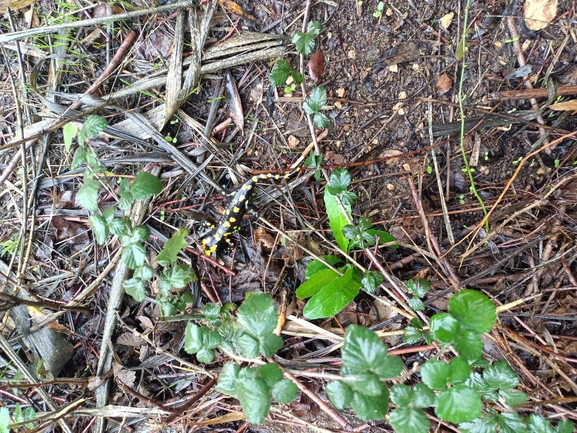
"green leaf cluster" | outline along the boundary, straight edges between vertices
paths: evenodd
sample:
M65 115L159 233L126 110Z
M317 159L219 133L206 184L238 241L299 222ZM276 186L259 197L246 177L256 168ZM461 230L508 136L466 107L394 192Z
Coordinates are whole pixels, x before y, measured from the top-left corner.
M293 382L282 378L283 373L277 364L271 363L255 367L248 367L242 368L232 363L226 363L222 369L216 389L228 395L238 398L249 423L260 424L264 421L269 412L272 398L278 402L288 404L295 398L298 392L298 388Z
M422 311L425 309L425 305L422 299L425 295L428 290L432 289L430 283L425 279L419 279L421 278L409 280L406 284L406 288L409 293L414 296L409 300L409 306L415 311Z
M295 70L291 68L290 63L286 60L283 59L276 62L275 66L269 78L272 85L276 87L281 87L287 85L287 80L291 77L296 85L300 85L303 80L302 74ZM285 89L285 93L290 93L295 89L291 88L289 89Z
M329 398L336 408L342 410L351 404L359 418L365 421L383 419L388 412L389 398L389 391L383 380L394 378L400 374L403 368L403 364L400 358L396 356L389 356L385 345L374 332L357 325L350 325L346 330L342 351L342 363L341 374L344 380L328 383L326 390Z
M317 21L312 21L308 23L307 32L302 32L298 31L293 35L292 42L297 50L300 54L307 55L311 54L314 50L315 46L315 37L319 35L322 29L322 24Z
M369 218L360 217L357 225L347 225L342 229L345 237L351 241L349 247L352 248L358 248L365 249L376 245L378 238L379 244L395 242L396 240L391 234L385 231L374 229ZM391 245L391 248L398 248L398 245Z
M305 112L313 117L313 123L319 128L323 128L327 127L329 123L329 119L325 114L321 112L322 108L327 104L327 92L325 86L319 86L314 88L311 92L309 96L303 103L303 108Z

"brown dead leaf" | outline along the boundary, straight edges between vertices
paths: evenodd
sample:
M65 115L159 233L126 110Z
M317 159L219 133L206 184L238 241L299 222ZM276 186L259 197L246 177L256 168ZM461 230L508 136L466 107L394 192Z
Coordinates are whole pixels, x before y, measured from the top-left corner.
M451 12L445 15L440 19L440 23L443 28L448 29L448 28L452 22L454 15L455 15L454 12Z
M30 28L36 28L40 26L40 21L37 14L34 9L35 8L31 8L24 13L25 20L28 24Z
M7 8L9 8L14 11L21 9L34 3L36 1L34 0L0 0L0 13L4 14L7 10Z
M526 0L524 6L524 17L528 28L535 31L543 29L554 19L557 13L558 0Z
M256 18L247 12L243 10L241 6L231 0L218 0L221 7L229 12L242 18L243 19L248 20L253 22L257 22Z
M226 77L226 85L227 101L229 108L230 115L235 125L243 132L244 126L244 115L241 100L237 88L236 84L233 78L231 73L227 70Z
M452 86L452 82L448 75L444 72L442 75L438 77L436 85L438 91L440 95L447 93L451 88Z
M131 332L125 332L120 335L117 340L117 344L125 346L134 347L139 347L142 343L138 336Z
M573 100L566 101L550 105L548 108L552 110L559 111L573 111L577 110L577 99L573 99Z
M322 75L324 71L324 57L322 51L318 49L312 56L309 62L308 66L309 74L311 78L315 82L319 80Z
M287 142L289 146L289 148L294 149L300 144L300 140L296 137L293 135L289 135L287 138Z

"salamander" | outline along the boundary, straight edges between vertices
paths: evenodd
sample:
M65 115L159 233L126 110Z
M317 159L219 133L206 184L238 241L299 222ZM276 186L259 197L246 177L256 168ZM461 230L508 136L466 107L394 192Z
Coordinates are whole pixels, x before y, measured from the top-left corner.
M253 188L254 184L262 180L270 179L279 180L288 179L294 176L300 171L300 167L284 173L265 173L252 176L249 180L244 183L236 192L232 193L233 197L211 233L202 240L201 246L206 256L211 256L217 251L224 241L230 245L233 245L230 237L232 233L238 229L243 217L246 212L254 214L256 212L250 210L252 195L251 191Z

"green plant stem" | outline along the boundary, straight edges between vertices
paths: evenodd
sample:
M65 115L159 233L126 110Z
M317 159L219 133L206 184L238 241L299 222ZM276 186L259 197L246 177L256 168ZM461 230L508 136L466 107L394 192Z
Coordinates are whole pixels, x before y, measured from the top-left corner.
M463 102L463 88L466 65L466 40L468 20L468 16L470 5L470 0L467 0L465 7L463 24L463 28L461 40L462 62L459 83L458 100L461 119L460 140L460 146L463 160L470 184L470 190L480 204L485 216L487 215L487 209L482 198L479 194L476 188L464 145L465 127L465 116ZM489 222L486 218L485 225L486 234L489 235Z

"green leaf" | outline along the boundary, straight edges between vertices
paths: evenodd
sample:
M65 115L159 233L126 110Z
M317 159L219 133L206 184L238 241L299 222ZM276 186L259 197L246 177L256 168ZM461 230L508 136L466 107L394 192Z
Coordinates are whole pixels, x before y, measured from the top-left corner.
M271 334L263 335L258 337L260 345L259 350L262 355L268 358L272 357L274 354L284 346L284 342L282 338L272 333Z
M262 424L269 413L271 401L269 394L269 389L263 379L247 377L237 379L236 384L236 390L238 398L249 423L256 424Z
M343 346L341 353L343 365L350 371L355 373L374 372L380 379L389 379L398 376L404 367L399 357L395 356L387 356L388 352L386 346L374 332L364 327L356 325L350 325L346 331Z
M83 125L78 135L78 142L82 145L86 141L97 136L101 132L109 125L106 119L100 116L94 115L89 115Z
M260 353L259 348L259 342L258 338L246 332L242 332L237 338L236 342L242 354L246 357L252 359L258 358Z
M329 181L329 187L331 194L336 196L343 192L347 190L352 180L352 178L348 170L343 168L335 170L330 176Z
M98 202L100 183L92 178L90 174L85 175L84 183L78 191L76 195L76 199L82 207L91 212L95 212L98 211Z
M63 135L65 147L65 152L69 154L72 144L72 139L77 136L78 132L78 129L76 125L71 123L67 123L63 128Z
M436 340L445 345L453 342L457 337L461 329L461 326L457 320L451 315L447 313L440 313L435 315L431 318L430 325L431 336Z
M201 350L203 346L203 340L204 328L201 327L189 321L185 329L185 343L184 348L186 352L190 354L194 354Z
M449 364L443 361L435 360L427 360L422 368L421 373L422 380L425 385L432 389L440 389L445 387L449 381L449 378L451 374L451 368Z
M382 387L385 391L383 395L376 398L357 392L353 393L353 398L351 404L358 417L364 421L370 421L384 419L388 411L388 401L389 399L387 387Z
M472 290L463 290L456 294L450 299L448 307L448 312L460 322L463 327L479 334L490 332L496 321L496 307L487 296L482 293Z
M127 232L127 228L126 224L124 220L120 218L114 218L108 225L108 227L111 233L115 235L119 235L126 234Z
M307 266L305 274L305 279L309 279L318 272L322 270L328 269L326 265L319 260L315 259ZM335 266L343 261L339 257L332 255L327 255L323 257L324 261L333 266Z
M296 296L300 299L305 299L317 294L321 289L339 277L339 274L331 269L324 269L311 276L311 277L297 288L296 292Z
M556 431L558 433L573 433L574 429L574 426L572 422L568 420L562 420L557 424Z
M168 265L176 262L178 254L188 246L186 239L188 235L188 229L182 228L175 232L171 238L165 244L162 250L157 257L157 262L163 266L167 266Z
M483 416L472 421L459 424L459 430L463 433L497 433L497 428L496 430L497 424L496 417L492 415L487 416Z
M409 305L412 310L418 312L418 311L422 311L425 309L425 305L423 301L421 299L414 297L409 300Z
M458 354L469 361L475 361L481 357L482 355L483 344L480 338L476 333L472 331L462 330L457 336L453 342L453 346Z
M92 229L97 242L99 245L103 245L106 241L108 237L109 232L107 224L105 220L102 216L97 215L93 215L89 217L89 222Z
M283 374L280 368L277 364L273 363L269 363L257 367L256 371L257 375L263 379L269 388L271 388L282 379Z
M449 382L453 384L464 383L469 377L471 372L471 368L469 364L466 360L462 358L457 357L450 360L449 364L450 370Z
M298 393L298 388L291 380L283 379L275 384L272 390L272 398L276 401L280 403L288 404L292 402L296 397Z
M345 382L339 381L333 381L328 384L326 388L326 392L330 400L337 409L342 410L346 408L352 401L353 396L353 392L349 386Z
M348 382L349 386L354 390L352 391L360 392L366 395L370 396L377 397L383 394L385 385L380 381L378 376L371 372L365 372L363 373L359 373L354 375L354 380Z
M423 338L423 331L411 326L407 326L404 330L404 334L403 338L406 343L411 345L416 344Z
M391 234L388 232L372 228L367 230L367 234L368 233L373 236L376 237L378 236L379 240L379 245L392 242L396 242L396 238ZM393 248L395 249L399 248L399 245L390 245L389 248Z
M372 271L368 270L365 274L363 278L362 277L361 282L363 289L369 293L375 293L376 289L383 283L383 278L382 274L376 271Z
M3 407L1 408L0 409L0 433L9 433L10 430L8 426L11 424L9 408Z
M144 282L139 278L135 277L127 280L123 283L123 287L127 294L131 296L138 302L143 302L146 298L146 288Z
M413 390L415 397L413 404L415 407L422 408L426 408L431 406L434 404L435 396L434 392L430 388L420 382L419 384L414 385Z
M307 33L312 36L318 36L320 33L322 29L322 24L318 21L310 21L307 26Z
M134 275L134 276L139 278L143 280L149 280L153 278L154 272L152 267L148 265L143 265L135 270Z
M304 55L308 55L312 53L315 47L315 43L314 36L310 34L298 31L293 35L292 42L299 53Z
M122 253L122 259L126 266L130 269L135 269L141 266L145 263L146 257L146 251L145 247L141 244L137 243L133 243L127 246Z
M495 362L493 365L486 368L483 372L483 378L488 385L493 389L510 389L515 388L519 385L519 380L516 374L505 360Z
M131 242L142 242L147 240L150 235L150 229L145 225L141 225L134 227Z
M440 391L436 399L435 413L443 420L457 424L478 418L481 414L483 404L477 392L459 383L452 388Z
M515 413L502 413L497 416L497 422L500 427L502 433L526 433L532 429L527 429L527 425L523 419L519 414ZM551 425L551 430L547 430L547 433L555 433ZM545 431L537 430L542 433L545 433Z
M82 165L86 162L87 152L88 154L89 150L86 146L78 146L74 153L73 160L71 166L71 170L76 170Z
M327 92L325 86L318 86L313 89L310 94L308 98L306 98L303 104L303 108L306 113L310 115L313 115L320 112L327 103Z
M501 390L499 393L504 401L506 405L513 408L523 404L529 400L526 394L522 392L513 390Z
M248 296L247 298L239 308L237 313L238 323L253 335L258 336L271 334L277 326L278 318L278 313L273 300L270 296L263 293L258 293Z
M331 282L323 287L320 291L311 298L303 310L303 315L310 320L314 319L331 317L343 310L358 294L361 286L360 282L355 278L355 274L360 277L357 270L351 266L347 264L347 270L344 275L336 278Z
M427 433L430 427L430 423L425 413L420 409L405 407L394 409L391 413L389 422L396 433Z
M284 86L288 78L291 74L291 67L288 61L283 59L276 62L275 67L271 73L269 78L272 85L276 87L280 87Z
M136 200L146 200L154 195L159 194L162 190L162 182L155 176L151 174L144 172L140 172L136 177L133 182L131 188L131 192Z
M316 127L320 129L326 128L329 124L330 122L327 116L323 113L318 112L313 115L313 122Z
M324 200L326 209L329 220L329 224L339 246L344 252L348 252L349 246L349 241L343 234L342 230L348 223L347 217L343 212L337 201L336 197L329 192L329 188L325 188ZM346 211L350 216L351 210L351 206L344 205Z
M302 84L303 78L302 74L294 70L291 70L291 74L295 83L298 85Z
M534 414L530 414L526 419L529 433L555 433L555 430L552 425L550 421L540 415Z
M197 360L201 363L208 364L212 363L214 360L214 352L211 350L206 348L202 348L196 355Z
M239 377L240 367L234 363L228 362L224 364L224 365L220 373L218 383L215 388L218 391L231 396L236 396L236 381Z
M407 289L411 294L420 298L424 297L427 291L431 290L431 286L427 279L419 278L418 279L414 279L407 281L406 286Z
M391 401L395 404L400 407L408 407L413 401L415 397L413 390L409 386L402 384L395 384L390 390L390 395Z

